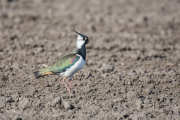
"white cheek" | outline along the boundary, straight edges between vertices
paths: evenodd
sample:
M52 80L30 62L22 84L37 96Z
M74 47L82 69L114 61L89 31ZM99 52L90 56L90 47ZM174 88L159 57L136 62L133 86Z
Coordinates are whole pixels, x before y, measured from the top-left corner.
M76 44L77 48L81 48L81 47L85 42L81 40L78 40Z

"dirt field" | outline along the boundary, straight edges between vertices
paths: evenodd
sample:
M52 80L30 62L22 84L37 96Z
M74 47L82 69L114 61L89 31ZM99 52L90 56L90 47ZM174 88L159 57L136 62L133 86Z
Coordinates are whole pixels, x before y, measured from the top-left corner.
M180 0L105 0L78 0L74 1L66 0L0 0L0 120L11 119L15 120L48 119L103 120L116 120L123 119L134 120L155 119L159 120L170 119L180 120L180 21ZM42 64L50 65L63 56L69 53L75 48L77 35L71 30L74 23L77 31L89 37L89 39L92 45L87 45L87 56L85 65L83 69L74 75L72 83L72 94L69 94L65 86L62 81L62 77L49 75L36 80L32 73L43 67ZM67 84L70 79L66 79Z

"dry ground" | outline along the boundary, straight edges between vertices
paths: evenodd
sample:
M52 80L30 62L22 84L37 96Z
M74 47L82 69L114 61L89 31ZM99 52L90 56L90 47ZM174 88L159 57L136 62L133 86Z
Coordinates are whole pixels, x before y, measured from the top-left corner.
M66 0L0 0L0 119L21 119L25 120L34 119L79 119L88 120L92 119L96 120L143 119L163 119L180 119L180 23L180 0L95 0L78 0L74 1ZM70 52L75 48L76 38L77 35L72 31L72 24L77 24L75 29L79 32L88 36L92 45L87 45L87 56L86 63L83 69L75 74L72 83L72 88L73 94L69 95L62 81L62 77L58 76L46 76L38 79L34 79L33 72L43 67L42 64L50 65L66 54Z

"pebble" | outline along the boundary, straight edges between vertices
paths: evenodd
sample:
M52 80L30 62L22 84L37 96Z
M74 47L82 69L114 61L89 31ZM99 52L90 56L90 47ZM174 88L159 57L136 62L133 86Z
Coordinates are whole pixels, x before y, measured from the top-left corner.
M19 101L19 106L20 108L24 108L27 104L29 100L27 98L23 98L23 99Z
M61 98L59 97L57 97L53 100L52 105L52 106L56 106L56 104L60 104L61 102Z
M90 77L91 73L89 70L88 72L84 73L85 77L85 79L88 79Z
M67 101L62 101L62 104L65 110L71 109L71 104Z
M150 57L154 57L153 56L157 55L157 52L154 50L150 50L148 53L149 58Z
M136 98L137 92L135 91L129 91L127 94L127 98L130 99Z
M49 102L55 99L54 98L52 95L46 95L45 100L47 102Z
M15 69L19 69L20 67L21 66L17 63L13 63L11 67Z
M151 90L148 88L147 87L144 91L147 95L151 94Z
M142 103L143 102L139 99L137 99L136 102L136 107L137 109L141 109Z
M175 106L173 109L173 111L176 115L180 115L180 107L179 106Z
M104 73L109 73L113 71L114 70L114 66L112 65L103 64L101 68L101 71Z
M35 91L35 88L34 87L30 87L28 91L28 92L29 95L33 95Z
M4 108L5 107L5 103L1 100L0 101L0 109Z

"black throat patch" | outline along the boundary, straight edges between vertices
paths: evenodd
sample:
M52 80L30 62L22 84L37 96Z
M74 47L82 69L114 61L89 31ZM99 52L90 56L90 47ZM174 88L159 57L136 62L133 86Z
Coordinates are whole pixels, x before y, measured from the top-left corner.
M86 49L84 44L80 49L77 50L77 54L82 56L82 57L84 60L85 62L86 56Z

